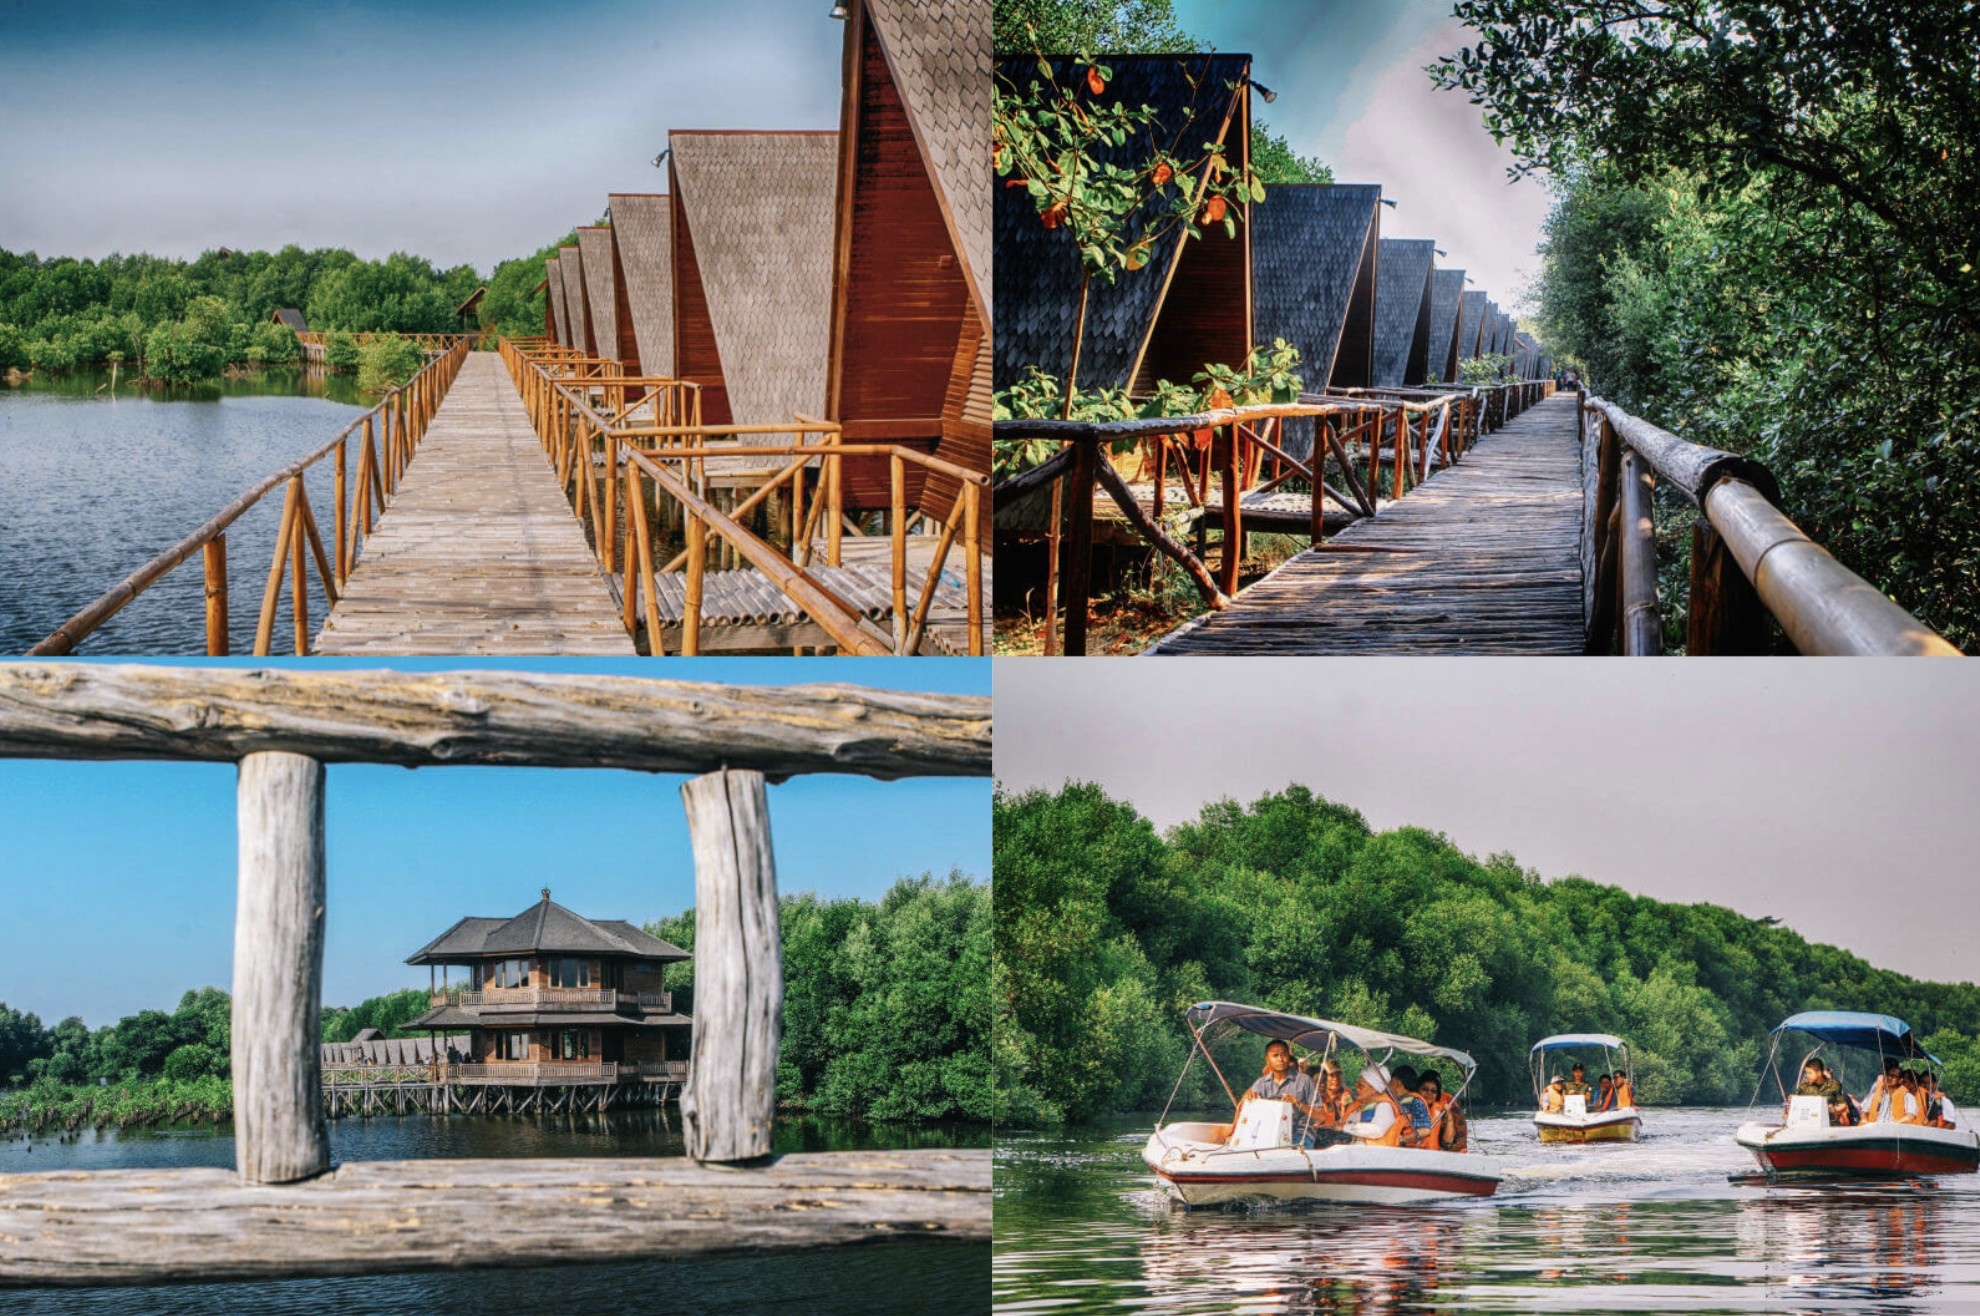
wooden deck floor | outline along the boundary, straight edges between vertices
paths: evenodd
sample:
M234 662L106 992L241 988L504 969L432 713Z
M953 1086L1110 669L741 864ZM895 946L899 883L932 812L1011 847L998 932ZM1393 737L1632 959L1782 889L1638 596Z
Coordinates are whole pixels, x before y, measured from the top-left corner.
M1538 404L1481 442L1458 464L1438 473L1400 501L1383 505L1375 518L1359 521L1318 549L1301 553L1239 595L1225 611L1196 619L1158 642L1150 653L1253 655L1345 654L1579 654L1583 646L1579 544L1582 498L1573 395L1561 395Z
M406 472L406 477L363 552L313 648L318 653L384 655L632 655L635 649L591 549L545 457L518 395L495 353L470 353Z

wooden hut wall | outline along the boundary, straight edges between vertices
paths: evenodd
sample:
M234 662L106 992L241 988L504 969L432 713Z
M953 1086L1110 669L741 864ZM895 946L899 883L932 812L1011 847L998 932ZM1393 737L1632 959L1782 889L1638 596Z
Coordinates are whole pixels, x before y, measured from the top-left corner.
M561 257L546 260L547 282L546 301L551 311L554 322L554 339L560 346L570 346L570 340L567 324L568 304L564 292Z
M972 273L988 266L987 214L991 179L979 145L990 124L989 11L981 6L924 6L897 0L868 0L854 6L847 29L826 415L841 421L845 441L910 443L972 469L989 470L989 430L962 418L989 315ZM844 495L854 507L886 507L890 499L890 464L876 458L844 464ZM954 479L938 476L928 488L925 468L910 464L906 473L908 502L946 517L959 490ZM964 250L965 236L978 230L976 254Z
M571 337L570 346L587 355L592 355L595 351L588 312L585 302L583 269L580 247L560 247L567 307L567 324Z
M1375 386L1421 385L1425 376L1431 314L1431 276L1434 263L1434 243L1427 240L1383 239L1380 244L1376 311Z
M1459 337L1459 361L1475 359L1480 353L1481 331L1484 312L1488 295L1482 291L1466 291L1461 299Z
M692 233L676 179L670 175L672 186L670 191L672 280L674 290L673 333L678 377L700 385L703 422L709 425L734 424L725 384L722 362L703 286Z
M617 295L613 276L614 266L612 236L609 227L588 226L577 229L577 234L582 255L587 307L592 323L594 355L619 360L619 336L616 318Z
M1462 299L1465 274L1462 270L1438 269L1432 273L1432 304L1427 371L1442 383L1452 383L1458 378L1459 345L1459 310Z
M622 342L631 334L631 359L643 374L675 377L672 247L672 203L666 194L613 194L609 199L622 310L619 324Z
M766 424L822 414L825 408L837 174L837 132L693 132L671 133L675 234L676 342L686 378L701 378L685 367L689 351L712 365L724 395L722 407L736 424ZM768 433L754 438L770 446L786 442L788 436ZM739 470L750 463L741 458L722 467ZM704 393L704 420L712 422Z
M1241 226L1237 241L1208 251L1179 289L1172 288L1185 245L1174 230L1152 249L1147 267L1090 289L1085 337L1080 349L1079 386L1087 390L1129 385L1149 365L1165 371L1174 357L1194 360L1180 379L1186 381L1208 361L1222 359L1237 342L1240 358L1249 334L1245 286L1221 284L1224 278L1245 268L1249 234ZM1025 190L994 186L995 284L994 374L998 386L1009 386L1033 365L1063 378L1071 362L1081 286L1081 264L1071 234L1063 227L1047 229ZM1202 141L1245 141L1243 108L1251 59L1244 55L1186 54L1107 57L1114 76L1101 100L1153 107L1160 114L1158 136L1189 144L1183 152L1192 158ZM1200 344L1191 343L1188 325L1172 324L1160 346L1151 342L1165 295L1179 291L1186 300L1208 292L1226 302L1213 313L1224 322ZM999 60L998 84L1024 90L1042 78L1035 58ZM1199 183L1193 175L1179 178L1144 204L1147 215L1169 210L1179 189ZM1132 164L1146 149L1140 142L1100 152L1107 163ZM1048 61L1061 83L1078 77L1071 57L1055 56Z
M1370 387L1373 381L1380 228L1378 206L1375 221L1370 225L1329 383L1333 387Z

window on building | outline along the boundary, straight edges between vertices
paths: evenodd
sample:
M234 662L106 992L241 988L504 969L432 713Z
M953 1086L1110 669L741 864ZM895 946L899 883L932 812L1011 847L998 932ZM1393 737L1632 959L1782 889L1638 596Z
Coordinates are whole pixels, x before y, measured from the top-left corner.
M591 986L590 961L571 957L562 957L546 961L546 969L550 976L549 985L553 987L572 988L587 987Z
M524 1031L508 1031L498 1035L498 1053L503 1060L522 1061L529 1059L529 1035Z
M558 1053L560 1058L566 1060L588 1060L592 1053L590 1032L586 1030L563 1030L559 1036Z

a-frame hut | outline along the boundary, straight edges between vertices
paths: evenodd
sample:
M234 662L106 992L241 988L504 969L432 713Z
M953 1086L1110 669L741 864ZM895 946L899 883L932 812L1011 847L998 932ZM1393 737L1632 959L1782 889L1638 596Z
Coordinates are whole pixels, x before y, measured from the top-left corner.
M585 294L581 250L577 245L559 247L564 280L567 329L570 335L569 345L586 355L595 355L594 337Z
M703 421L708 425L774 423L824 415L831 311L832 256L838 159L837 132L678 131L671 134L670 181L677 374L702 385ZM751 463L724 460L719 469L731 479L754 479ZM785 434L753 436L772 447L789 441Z
M917 0L856 0L848 14L833 258L826 416L841 422L844 441L915 444L956 465L987 473L991 459L991 167L983 148L991 123L991 38L988 6ZM955 479L908 464L906 497L930 516L947 517L960 490ZM890 496L889 462L846 462L843 495L854 506L886 506Z
M1263 344L1282 337L1299 351L1305 390L1317 393L1329 385L1360 386L1370 382L1381 189L1376 185L1271 185L1264 201L1251 207L1253 338Z
M1421 385L1426 375L1431 315L1431 283L1435 244L1429 240L1381 239L1379 249L1376 306L1374 385L1381 387Z
M1460 313L1465 275L1462 269L1435 269L1432 274L1430 342L1427 367L1428 377L1442 384L1455 383L1458 377L1460 356L1459 345Z
M546 262L546 301L551 315L553 340L560 346L570 346L570 337L568 327L568 304L564 290L561 256L549 258Z
M1164 379L1186 384L1208 363L1243 364L1250 351L1249 205L1233 206L1234 238L1219 223L1206 226L1202 240L1185 241L1173 230L1150 251L1147 266L1092 285L1076 383L1085 391L1123 385L1142 392ZM1063 379L1072 361L1082 275L1074 240L1064 227L1047 228L1025 190L998 186L995 193L996 289L995 380L1006 387L1033 365ZM1235 54L1107 56L1114 77L1099 99L1157 109L1156 137L1181 144L1178 153L1193 161L1204 143L1219 142L1233 167L1248 163L1250 56ZM1036 58L999 60L999 86L1024 90L1042 77ZM1132 166L1146 160L1146 143L1134 140L1100 154L1110 163ZM1196 188L1201 180L1193 175L1175 179L1146 205L1151 212L1169 209L1179 188ZM1061 85L1078 76L1071 57L1053 57L1048 61Z
M585 287L585 301L591 324L593 355L619 361L619 336L615 313L617 299L614 278L613 240L610 228L587 225L577 230Z
M1481 353L1483 319L1488 299L1484 291L1464 291L1460 307L1459 338L1459 358L1461 362L1478 357Z
M1481 329L1481 355L1490 355L1496 352L1501 338L1502 317L1495 302L1487 299L1483 323Z
M622 360L631 374L675 378L671 203L667 194L612 194L608 201L613 239L617 322Z

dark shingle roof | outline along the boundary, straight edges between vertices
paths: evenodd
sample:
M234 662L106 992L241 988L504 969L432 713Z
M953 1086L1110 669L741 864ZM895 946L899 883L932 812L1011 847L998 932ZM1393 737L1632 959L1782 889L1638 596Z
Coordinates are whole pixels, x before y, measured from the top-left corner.
M567 301L565 296L561 257L554 257L546 260L546 274L547 294L552 312L556 340L559 345L570 346L570 339L567 318Z
M679 948L651 936L624 920L590 920L550 900L547 887L540 901L512 918L465 917L407 960L408 964L458 963L484 956L540 953L619 955L665 961L685 960L690 956Z
M1376 309L1374 384L1379 387L1419 384L1423 381L1430 325L1430 287L1435 245L1431 240L1384 239L1380 241Z
M1347 185L1277 185L1266 188L1266 200L1252 207L1253 337L1262 344L1281 337L1300 350L1303 385L1312 392L1324 388L1331 378L1359 273L1370 250L1368 239L1379 210L1380 186L1351 183Z
M1487 302L1487 294L1482 291L1464 291L1461 303L1459 338L1459 361L1472 359L1480 355L1482 321Z
M1437 269L1432 272L1431 303L1431 317L1427 371L1446 384L1457 379L1459 313L1465 275L1463 270Z
M271 320L284 324L297 333L306 332L308 327L302 311L292 307L285 307L274 310Z
M1082 268L1069 231L1045 228L1025 189L995 186L993 283L996 321L994 376L996 387L1008 386L1030 364L1062 377L1071 361ZM1233 102L1230 84L1242 86L1250 65L1249 55L1110 56L1104 61L1115 75L1102 100L1155 107L1159 140L1183 143L1177 154L1193 160L1203 143L1216 139ZM1085 389L1127 385L1152 328L1182 236L1173 230L1154 249L1146 268L1120 274L1113 285L1094 283L1090 295L1078 383ZM999 84L1027 88L1039 75L1035 58L999 60ZM1100 155L1112 163L1132 164L1147 158L1146 142L1134 140ZM1167 209L1184 180L1179 178L1144 206L1147 211ZM1063 81L1074 76L1070 57L1052 57L1055 74Z
M435 1008L403 1025L407 1028L434 1029L508 1027L577 1027L581 1026L662 1027L688 1026L693 1021L687 1016L675 1013L634 1015L603 1011L591 1012L567 1011L543 1012L514 1011L482 1012L449 1005Z

